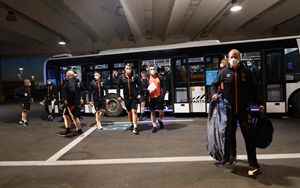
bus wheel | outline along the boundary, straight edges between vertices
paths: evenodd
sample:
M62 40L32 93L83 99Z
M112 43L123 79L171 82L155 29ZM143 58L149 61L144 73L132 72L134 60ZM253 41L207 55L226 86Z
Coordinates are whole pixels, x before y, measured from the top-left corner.
M106 116L115 117L119 116L123 113L124 109L123 109L119 100L118 99L118 95L114 94L110 94L105 97L106 98L106 102L105 109L106 107L105 114Z
M297 92L293 93L288 102L288 113L292 116L299 118L300 118L300 91L295 91Z

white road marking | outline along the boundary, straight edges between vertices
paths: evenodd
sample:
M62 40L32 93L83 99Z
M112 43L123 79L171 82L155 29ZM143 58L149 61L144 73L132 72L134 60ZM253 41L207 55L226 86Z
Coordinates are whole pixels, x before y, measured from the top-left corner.
M83 160L65 160L57 161L53 160L41 161L0 161L0 167L27 166L80 166L85 165L83 166L92 165L109 165L132 164L142 164L161 163L165 163L188 162L204 162L215 161L209 156L190 156L186 157L169 157L147 158L134 158L112 159L105 159ZM300 159L300 153L289 153L285 154L264 154L258 155L258 159L263 160L286 159ZM248 157L245 155L239 155L237 159L243 160Z
M163 120L163 122L192 122L195 120L191 119L167 119ZM121 121L119 122L103 122L104 125L110 125L125 124L129 124L131 123L127 121L121 122ZM147 123L151 123L151 121L149 120L145 121L138 121L139 124Z
M74 147L79 143L93 132L96 128L97 127L92 127L86 131L71 142L56 153L50 157L47 161L50 162L56 161L66 153Z

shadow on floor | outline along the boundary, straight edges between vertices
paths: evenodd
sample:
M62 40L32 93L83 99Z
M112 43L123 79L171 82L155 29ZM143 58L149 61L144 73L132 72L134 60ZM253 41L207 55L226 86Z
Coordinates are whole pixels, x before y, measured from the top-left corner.
M272 186L274 185L288 187L293 186L297 186L295 185L294 185L290 178L300 178L300 168L290 166L278 165L269 165L261 164L261 168L263 172L263 173L254 178L256 181L266 186ZM240 176L249 178L248 173L248 167L243 165L237 165L232 171L233 174ZM244 160L243 163L245 162Z

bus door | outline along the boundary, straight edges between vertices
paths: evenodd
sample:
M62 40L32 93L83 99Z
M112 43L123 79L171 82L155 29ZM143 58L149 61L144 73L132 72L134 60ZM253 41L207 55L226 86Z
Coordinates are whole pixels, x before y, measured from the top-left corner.
M174 79L174 88L173 93L175 93L174 102L174 113L190 113L189 93L188 90L189 86L188 67L188 62L186 58L182 57L179 57L172 59Z
M192 58L187 59L189 67L189 74L188 72L189 78L189 97L190 95L189 102L191 112L195 113L205 113L206 111L205 86L205 58L203 57L196 57Z
M266 112L269 113L284 113L286 112L285 105L286 107L285 96L285 78L284 59L283 50L273 50L271 51L265 51L265 66L264 70L266 79Z

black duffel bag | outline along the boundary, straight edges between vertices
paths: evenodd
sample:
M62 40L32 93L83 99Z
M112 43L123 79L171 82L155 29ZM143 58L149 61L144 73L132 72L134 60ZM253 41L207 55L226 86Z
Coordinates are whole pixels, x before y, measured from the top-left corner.
M257 149L258 148L264 149L271 145L273 139L273 135L274 129L271 121L265 114L265 113L255 110L255 108L253 108L250 110L251 118L251 122L253 130L253 135L256 145Z

